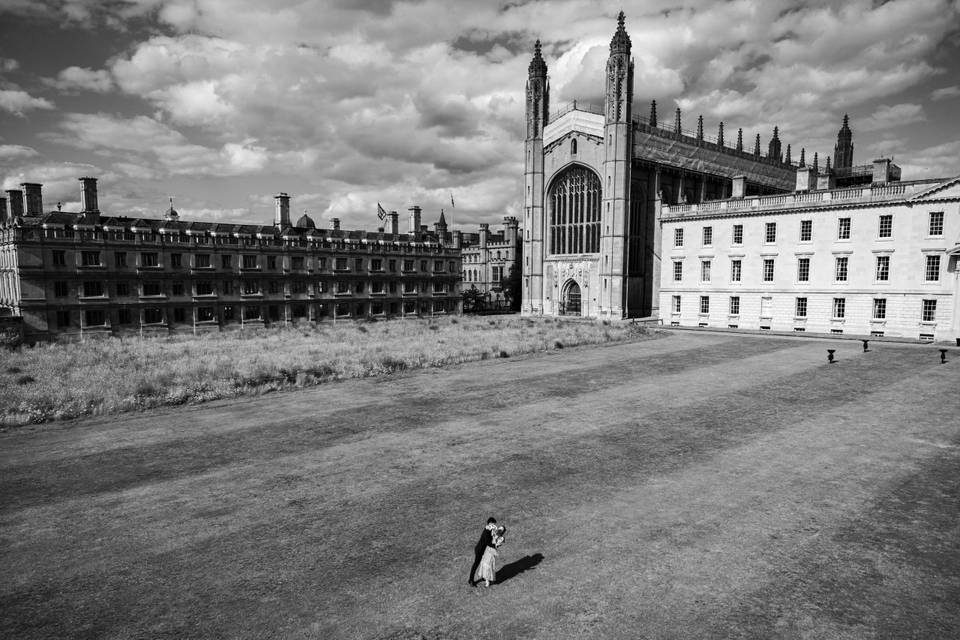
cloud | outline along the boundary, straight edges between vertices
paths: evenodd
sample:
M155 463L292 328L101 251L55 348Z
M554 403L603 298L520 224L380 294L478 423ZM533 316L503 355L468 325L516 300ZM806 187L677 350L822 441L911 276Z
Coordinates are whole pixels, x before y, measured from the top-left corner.
M886 105L880 105L869 118L861 120L857 124L858 129L864 131L871 131L884 130L896 127L900 127L911 123L925 120L926 116L922 105L910 103L903 103L890 106Z
M10 160L16 160L38 156L38 152L33 148L21 145L0 145L0 162L4 162Z
M0 91L0 108L18 116L23 116L29 111L38 109L45 110L54 109L54 104L43 98L38 98L31 96L26 92L18 89L4 89Z
M916 150L909 150L904 156L908 159L904 162L896 162L901 166L904 176L908 176L912 179L952 177L960 173L960 139Z
M104 69L96 70L74 66L70 66L60 71L56 79L46 81L51 85L63 91L70 92L81 90L102 93L109 92L113 87L113 80L110 73Z
M960 85L954 85L936 89L931 94L931 99L934 101L953 98L960 97Z
M0 72L10 72L18 69L20 65L17 60L8 58L0 57Z

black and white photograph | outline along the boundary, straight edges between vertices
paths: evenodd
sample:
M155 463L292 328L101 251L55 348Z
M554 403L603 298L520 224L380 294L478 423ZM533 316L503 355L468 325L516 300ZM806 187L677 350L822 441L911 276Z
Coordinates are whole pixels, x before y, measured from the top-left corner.
M960 0L59 0L0 0L0 637L12 640L100 639L485 640L948 640L960 632Z

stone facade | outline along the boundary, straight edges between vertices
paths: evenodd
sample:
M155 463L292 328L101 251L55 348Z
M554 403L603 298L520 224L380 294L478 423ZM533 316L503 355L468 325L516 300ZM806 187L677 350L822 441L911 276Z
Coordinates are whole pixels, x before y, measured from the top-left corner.
M374 232L342 230L336 218L331 229L318 229L308 215L291 224L287 194L277 195L274 224L263 226L182 221L172 205L164 218L144 219L102 215L97 207L95 180L84 178L83 212L42 212L39 185L25 185L34 198L14 203L0 228L0 315L22 316L24 332L28 340L63 334L219 329L223 327L329 321L339 318L378 318L460 313L461 307L460 281L462 266L459 249L448 246L419 223L420 207L411 207L411 232L398 233L396 214L390 214L390 228ZM7 192L14 199L21 192Z
M500 308L507 305L503 283L513 269L521 270L521 261L522 247L519 240L519 221L514 217L506 215L502 229L498 232L490 232L488 224L480 224L479 232L463 234L460 241L463 266L463 290L475 288L483 294L489 306Z

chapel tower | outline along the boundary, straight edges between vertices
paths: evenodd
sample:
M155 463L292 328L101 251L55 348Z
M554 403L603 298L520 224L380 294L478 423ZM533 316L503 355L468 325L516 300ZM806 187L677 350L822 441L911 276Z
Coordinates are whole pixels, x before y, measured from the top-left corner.
M631 42L624 25L625 17L622 11L618 14L618 27L611 41L605 77L604 124L604 150L602 186L601 230L598 301L600 315L622 317L628 306L629 284L627 278L629 237L638 232L631 229L630 208L632 137L633 62L630 57Z
M851 168L853 165L853 153L852 132L848 124L848 115L844 114L842 125L838 133L837 143L835 147L833 168L836 169Z
M525 231L523 254L529 258L530 269L526 270L523 283L522 308L527 313L542 313L543 283L544 192L544 172L543 131L548 119L549 107L549 87L546 64L541 54L541 44L539 38L535 44L533 57L528 68L528 78L526 86L526 113L524 219L523 224Z

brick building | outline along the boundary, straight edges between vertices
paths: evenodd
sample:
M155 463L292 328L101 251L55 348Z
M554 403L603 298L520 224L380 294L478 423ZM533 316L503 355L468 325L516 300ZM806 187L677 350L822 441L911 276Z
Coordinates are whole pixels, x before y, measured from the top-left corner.
M335 218L331 229L319 229L307 214L294 223L290 219L290 197L283 193L276 196L273 225L225 224L182 220L172 205L163 218L136 218L103 215L98 209L96 178L82 178L81 212L43 211L41 184L25 183L22 190L9 190L0 210L0 314L22 316L25 335L29 340L59 334L219 329L223 327L358 318L378 318L460 313L461 253L420 223L421 208L411 207L409 231L400 234L397 213L387 214L387 227L375 232L343 230Z

